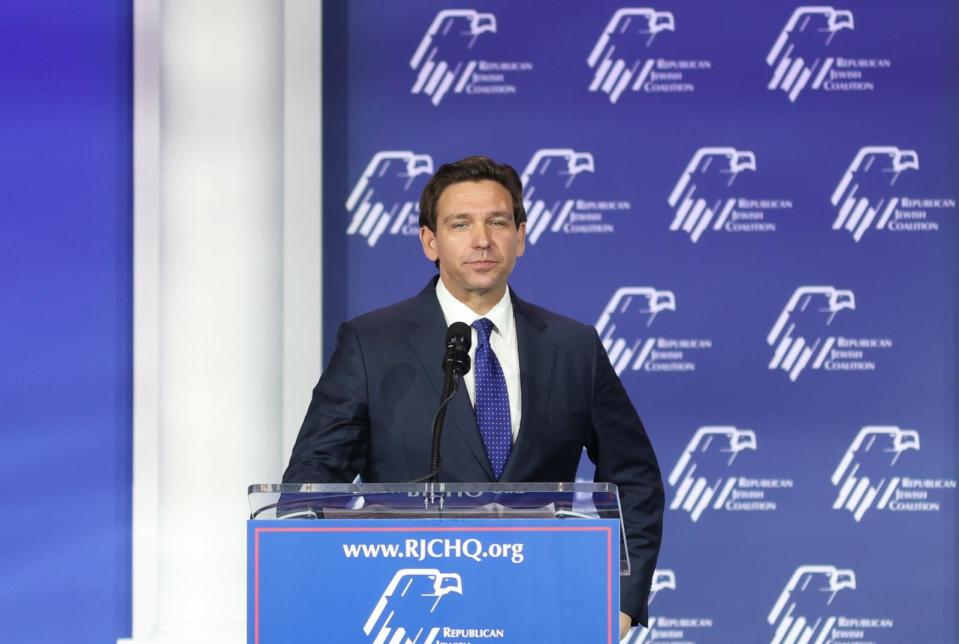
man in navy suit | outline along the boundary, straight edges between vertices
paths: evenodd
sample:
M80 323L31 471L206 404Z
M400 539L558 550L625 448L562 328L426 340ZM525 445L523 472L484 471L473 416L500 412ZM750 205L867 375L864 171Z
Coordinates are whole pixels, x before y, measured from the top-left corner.
M621 579L621 636L635 623L647 623L646 603L660 545L664 496L659 468L646 432L593 328L526 303L508 288L507 279L525 248L525 219L521 182L514 169L483 157L471 157L440 167L424 189L420 204L420 238L425 256L436 263L440 273L416 297L347 321L339 329L336 349L315 390L283 481L301 483L351 482L359 474L364 482L405 482L422 477L430 472L431 422L442 387L442 364L447 326L458 321L472 325L471 370L448 407L439 480L461 482L503 481L553 482L574 480L583 447L596 466L595 481L615 483L619 488L633 574Z

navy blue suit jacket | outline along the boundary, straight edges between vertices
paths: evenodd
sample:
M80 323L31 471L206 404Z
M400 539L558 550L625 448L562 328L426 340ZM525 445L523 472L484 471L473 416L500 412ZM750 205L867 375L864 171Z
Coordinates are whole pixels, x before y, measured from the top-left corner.
M522 301L511 292L518 343L522 399L522 417L517 439L500 481L529 482L573 482L584 446L596 466L595 481L618 484L633 574L621 579L621 609L644 625L647 618L646 603L661 540L664 493L657 461L643 426L593 328ZM436 277L418 296L345 322L339 329L336 349L318 383L283 478L284 482L307 483L350 482L360 473L364 482L402 482L420 478L430 472L431 422L441 391L446 322L435 294ZM441 481L458 482L494 481L466 388L461 386L448 408L442 446Z

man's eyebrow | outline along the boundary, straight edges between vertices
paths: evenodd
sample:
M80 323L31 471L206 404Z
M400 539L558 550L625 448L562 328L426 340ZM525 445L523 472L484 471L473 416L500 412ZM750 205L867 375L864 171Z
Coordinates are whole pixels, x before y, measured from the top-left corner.
M483 213L452 213L442 217L442 221L448 221L456 219L470 219L475 216L482 217L498 217L500 216L512 218L513 214L512 211L504 210L494 210Z

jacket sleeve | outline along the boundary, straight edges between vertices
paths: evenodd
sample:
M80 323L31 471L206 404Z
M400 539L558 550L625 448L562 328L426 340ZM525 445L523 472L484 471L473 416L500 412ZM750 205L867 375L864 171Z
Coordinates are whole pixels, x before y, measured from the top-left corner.
M336 347L327 367L313 391L312 399L292 451L290 462L283 476L283 483L332 483L351 482L365 469L369 436L369 413L367 380L363 353L358 334L349 323L344 323L338 330Z
M592 432L587 444L588 454L596 466L594 481L615 483L618 487L632 574L621 578L620 600L621 610L632 617L633 624L647 625L647 601L661 543L664 505L664 493L659 466L651 444L641 421L594 330L593 335L593 385L591 409Z

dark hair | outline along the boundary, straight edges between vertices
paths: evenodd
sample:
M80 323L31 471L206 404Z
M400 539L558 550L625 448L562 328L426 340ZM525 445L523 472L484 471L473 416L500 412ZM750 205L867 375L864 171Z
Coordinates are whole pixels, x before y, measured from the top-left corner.
M436 205L443 191L451 185L464 182L490 180L500 183L509 193L512 199L514 224L516 226L526 221L526 214L522 198L522 184L519 176L511 166L499 163L485 156L471 156L455 162L444 164L434 173L424 188L420 200L419 226L428 228L435 233L437 226Z

